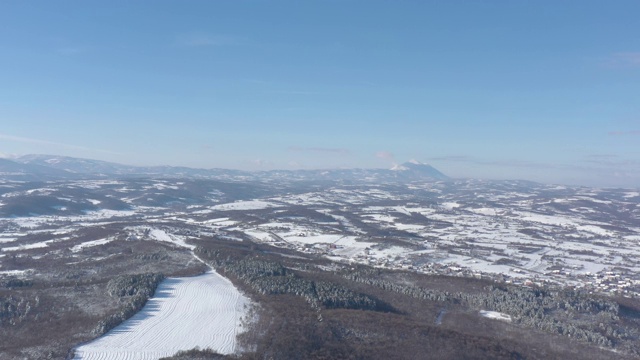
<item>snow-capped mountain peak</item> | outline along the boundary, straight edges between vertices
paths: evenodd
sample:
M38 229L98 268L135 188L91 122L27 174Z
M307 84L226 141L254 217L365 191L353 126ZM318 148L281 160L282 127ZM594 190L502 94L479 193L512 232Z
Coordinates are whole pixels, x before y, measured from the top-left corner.
M396 172L397 176L408 178L429 178L439 180L447 179L448 177L430 165L428 164L422 163L416 160L412 160L401 164L397 164L393 166L390 170Z

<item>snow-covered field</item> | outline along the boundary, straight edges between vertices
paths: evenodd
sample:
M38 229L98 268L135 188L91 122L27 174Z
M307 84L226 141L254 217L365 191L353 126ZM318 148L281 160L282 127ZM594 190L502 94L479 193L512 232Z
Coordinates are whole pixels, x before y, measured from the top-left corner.
M57 241L55 240L48 240L46 241L29 244L10 247L5 247L1 249L1 250L5 252L25 250L43 248L48 247L48 244Z
M512 320L510 315L498 312L482 310L481 312L480 310L480 315L487 318L504 321L509 322L513 321Z
M77 348L74 360L117 360L121 359L132 360L149 360L172 355L181 350L188 350L196 347L212 349L222 354L230 354L236 350L236 336L241 330L240 318L245 315L249 302L228 280L212 270L203 275L186 278L168 278L160 284L155 294L141 311L103 336Z
M106 239L102 239L85 242L82 243L74 246L69 249L73 252L78 252L85 248L102 245L106 244L114 240L113 238L108 238Z
M238 201L233 203L229 203L217 205L211 207L212 210L217 210L221 211L228 210L256 210L263 209L278 206L272 203L259 200L251 200L249 201Z
M182 237L175 235L171 235L162 230L156 229L152 229L149 235L156 240L170 243L193 250L195 246L186 243Z
M0 271L0 275L19 276L21 276L32 272L34 271L30 269L28 270L12 270Z
M136 211L124 210L114 210L102 209L100 210L92 211L88 212L84 215L70 216L64 216L65 220L74 222L78 225L87 224L98 221L110 220L114 218L123 218L132 216L136 214ZM0 220L7 220L22 228L35 228L55 224L61 217L48 215L34 215L32 216L24 217L0 218Z

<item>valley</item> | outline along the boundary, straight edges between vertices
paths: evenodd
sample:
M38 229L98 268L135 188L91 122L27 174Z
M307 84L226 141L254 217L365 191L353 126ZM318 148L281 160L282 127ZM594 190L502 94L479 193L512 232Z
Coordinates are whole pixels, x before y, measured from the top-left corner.
M118 350L143 360L145 350L134 344L153 344L154 336L138 342L121 337L123 325L135 337L136 329L184 326L174 320L148 325L137 317L146 317L147 307L163 306L166 282L189 281L211 266L256 305L235 347L224 342L176 342L162 356L197 347L251 359L252 354L292 351L289 346L264 343L264 336L285 319L274 301L284 298L300 317L300 325L318 330L332 324L333 337L324 339L333 346L347 346L334 331L355 331L335 317L337 312L349 319L363 311L394 318L399 329L418 319L430 318L426 329L458 332L451 345L467 336L480 337L485 341L505 342L514 346L501 355L488 348L473 346L484 355L491 353L500 359L512 350L529 359L543 355L525 349L517 335L526 332L546 351L552 347L569 357L606 358L613 348L621 359L638 353L640 306L640 194L632 190L542 185L523 181L425 180L356 183L349 180L263 180L156 177L3 182L0 187L0 293L4 300L2 336L15 344L0 351L5 358L41 358L42 353L51 357L95 358L91 354L110 343L109 357L118 358ZM120 295L104 292L115 281L138 282L139 275L169 278L139 292L137 284ZM490 341L480 335L484 331L462 331L458 317L470 317L502 335ZM196 328L202 317L179 332L205 334ZM27 335L46 324L44 335L38 341ZM363 338L354 343L370 344L361 354L376 348ZM362 322L359 332L378 331ZM426 302L419 312L414 302ZM573 350L570 342L583 345ZM87 342L104 333L96 342Z

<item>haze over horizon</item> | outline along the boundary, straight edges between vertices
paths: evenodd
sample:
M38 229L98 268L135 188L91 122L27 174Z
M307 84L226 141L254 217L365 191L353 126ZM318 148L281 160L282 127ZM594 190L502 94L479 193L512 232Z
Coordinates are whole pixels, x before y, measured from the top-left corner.
M167 165L250 170L340 168L384 168L413 159L433 165L449 176L494 179L524 179L542 182L600 186L639 187L640 179L640 24L637 20L640 4L636 1L560 3L550 1L530 2L432 2L344 1L127 2L36 1L0 3L0 83L0 158L16 154L49 154L102 160L133 165Z

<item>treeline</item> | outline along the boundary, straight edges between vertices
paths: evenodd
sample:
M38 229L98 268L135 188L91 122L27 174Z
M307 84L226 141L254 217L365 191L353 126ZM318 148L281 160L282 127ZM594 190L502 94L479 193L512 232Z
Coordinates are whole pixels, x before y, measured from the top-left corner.
M36 297L34 301L21 296L7 295L9 296L0 297L0 325L15 325L25 319L40 303L40 298Z
M224 254L218 250L210 250L199 247L194 252L205 260L218 271L226 276L230 275L240 280L257 292L264 295L290 294L302 297L314 308L318 309L322 307L329 309L337 308L382 311L387 311L391 310L389 306L367 295L354 292L337 283L306 279L293 272L277 262L261 260L252 257L237 259Z
M474 308L484 308L504 313L511 315L515 322L548 332L561 334L582 341L610 348L634 336L631 330L618 325L618 304L608 300L590 298L578 292L565 290L561 291L520 287L506 287L490 286L490 293L470 296L463 294L459 295L462 301ZM598 321L579 321L587 317Z
M625 326L620 322L619 305L611 300L594 297L578 291L491 285L483 293L450 292L424 288L386 279L382 270L358 265L354 270L343 271L340 273L344 278L420 299L459 305L477 310L492 310L510 315L515 323L552 333L556 333L603 347L616 348L635 355L640 355L640 345L637 341L640 337L637 329Z
M165 252L158 252L154 253L150 253L152 254L146 253L134 255L134 259L141 260L145 260L150 261L148 260L154 261L165 260L169 258L169 255Z
M208 348L203 350L196 348L193 349L184 351L177 352L174 356L160 358L159 360L222 360L229 359L229 357L218 353L213 350Z
M122 275L110 280L107 284L107 292L110 296L118 298L123 304L118 312L100 321L91 334L98 336L104 334L141 310L149 298L153 296L157 287L164 278L163 274L137 274L135 275Z
M19 279L15 278L10 278L12 279L1 280L0 283L0 288L14 288L29 287L33 286L33 282L30 280Z

